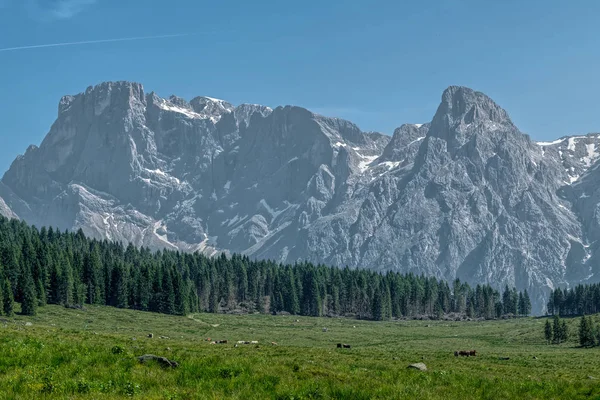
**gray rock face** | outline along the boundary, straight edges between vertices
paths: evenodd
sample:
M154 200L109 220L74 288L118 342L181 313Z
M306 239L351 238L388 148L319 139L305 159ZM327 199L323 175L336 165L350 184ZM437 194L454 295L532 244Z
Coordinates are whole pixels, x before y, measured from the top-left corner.
M18 217L10 208L2 198L0 198L0 215L1 215L7 218L18 218Z
M321 116L302 108L290 106L274 108L247 104L236 106L210 97L197 97L189 102L175 96L164 99L134 83L114 82L91 87L77 96L66 96L60 101L57 120L40 146L32 146L14 161L0 184L0 212L40 226L50 225L65 229L81 229L90 236L133 243L144 246L206 252L229 251L288 263L303 259L335 265L430 274L447 279L460 278L471 283L507 284L531 291L536 312L542 310L549 287L597 279L600 254L600 171L597 164L600 135L568 137L549 143L535 143L517 129L505 111L484 94L462 87L448 87L431 123L400 126L392 136L363 132L349 121Z

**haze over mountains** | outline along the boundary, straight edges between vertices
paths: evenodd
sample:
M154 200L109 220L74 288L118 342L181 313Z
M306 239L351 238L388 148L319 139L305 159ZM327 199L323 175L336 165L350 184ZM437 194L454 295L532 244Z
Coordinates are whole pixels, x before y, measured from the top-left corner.
M222 100L199 96L189 101L173 96L165 100L134 82L113 82L88 88L84 93L61 98L56 121L40 146L31 146L15 160L0 182L0 214L20 218L38 226L54 226L64 230L81 228L89 236L158 248L211 253L226 251L289 262L306 259L332 265L422 273L451 280L457 277L470 283L509 284L531 292L535 310L541 311L550 287L599 280L600 203L599 134L563 138L552 143L534 143L513 124L507 113L486 95L461 86L445 89L439 108L430 123L401 125L392 136L362 131L349 121L318 115L299 107L269 107L245 104L236 107Z

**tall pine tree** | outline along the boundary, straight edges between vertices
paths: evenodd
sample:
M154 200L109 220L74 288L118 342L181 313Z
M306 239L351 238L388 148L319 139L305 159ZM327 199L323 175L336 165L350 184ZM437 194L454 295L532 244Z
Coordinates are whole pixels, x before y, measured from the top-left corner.
M35 284L34 286L33 278L31 273L26 273L23 282L23 297L21 305L21 311L23 315L36 315L38 302L36 295Z
M5 315L10 317L14 315L14 299L13 294L12 287L8 279L9 278L5 278L3 284L3 311Z
M552 326L549 319L547 319L545 324L544 335L545 333L545 338L548 344L552 341L553 337L553 331Z
M579 333L579 342L582 347L591 347L595 345L595 337L592 323L591 318L584 315L580 318Z

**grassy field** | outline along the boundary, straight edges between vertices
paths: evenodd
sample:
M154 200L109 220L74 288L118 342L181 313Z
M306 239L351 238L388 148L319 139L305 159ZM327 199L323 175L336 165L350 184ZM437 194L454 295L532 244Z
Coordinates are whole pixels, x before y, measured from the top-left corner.
M475 322L417 321L380 322L289 316L196 314L186 317L180 317L93 306L84 311L48 306L40 309L37 317L0 317L0 399L79 398L95 399L133 397L148 399L438 399L543 399L600 398L600 349L579 349L576 342L578 319L569 320L572 341L561 345L546 345L543 338L544 318ZM149 353L175 360L181 365L175 369L165 369L154 363L140 364L135 357ZM453 351L477 349L478 357L454 358ZM409 363L424 362L429 369L425 372L406 369ZM258 345L234 345L238 340L259 341ZM228 344L210 345L207 339L228 340ZM352 344L352 349L336 349L338 342Z

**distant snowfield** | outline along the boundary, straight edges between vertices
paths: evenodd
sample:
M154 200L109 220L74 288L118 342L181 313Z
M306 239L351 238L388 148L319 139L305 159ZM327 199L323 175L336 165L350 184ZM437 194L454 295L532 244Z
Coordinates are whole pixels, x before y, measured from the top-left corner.
M558 152L559 158L565 167L565 171L568 176L568 181L564 181L564 185L573 185L577 183L583 175L587 174L592 166L600 156L598 150L600 142L600 135L596 134L591 134L584 136L580 135L576 136L566 137L550 142L535 142L542 147L544 156L548 155L547 149L551 147L555 148Z

